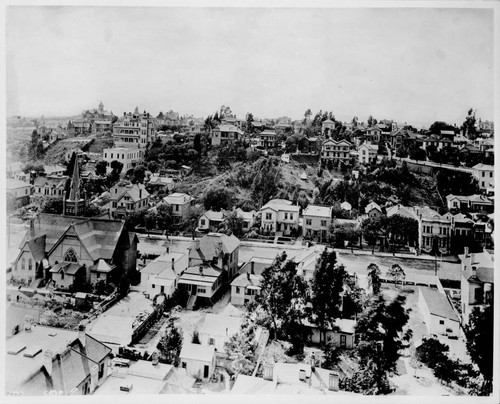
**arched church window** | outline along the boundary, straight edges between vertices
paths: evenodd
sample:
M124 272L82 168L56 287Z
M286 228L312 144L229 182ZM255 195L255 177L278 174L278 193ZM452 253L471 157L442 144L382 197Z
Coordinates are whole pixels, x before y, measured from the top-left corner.
M66 253L64 257L64 261L69 262L77 262L78 260L77 256L73 249L69 249Z

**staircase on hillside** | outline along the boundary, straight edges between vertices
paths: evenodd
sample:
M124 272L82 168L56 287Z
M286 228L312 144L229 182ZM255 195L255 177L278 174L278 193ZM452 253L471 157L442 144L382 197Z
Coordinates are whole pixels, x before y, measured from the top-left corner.
M186 309L189 310L193 310L193 308L195 304L197 297L197 295L190 295L188 300L187 302Z

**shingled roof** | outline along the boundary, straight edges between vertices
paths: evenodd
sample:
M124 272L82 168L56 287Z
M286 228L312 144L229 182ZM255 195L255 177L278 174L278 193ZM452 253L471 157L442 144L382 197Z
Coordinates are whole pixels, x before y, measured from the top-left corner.
M51 214L40 214L34 224L35 237L39 237L45 235L45 251L50 251L61 238L65 234L72 234L78 237L91 256L93 260L101 259L111 259L113 255L120 236L125 225L120 221L102 219L66 216ZM31 238L29 230L20 245L23 246Z

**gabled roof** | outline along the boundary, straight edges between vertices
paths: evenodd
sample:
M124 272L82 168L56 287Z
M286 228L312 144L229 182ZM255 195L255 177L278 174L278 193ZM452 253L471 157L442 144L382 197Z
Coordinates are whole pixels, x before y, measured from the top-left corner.
M217 129L221 131L222 132L236 132L241 135L244 133L244 132L234 125L230 124L220 124Z
M144 184L130 184L125 186L115 186L110 190L111 196L111 200L117 202L125 196L128 196L135 202L145 199L150 196L149 192L145 188ZM115 190L117 191L115 194Z
M336 141L332 139L329 139L325 141L324 140L323 145L329 144L338 145L346 145L351 146L352 144L346 140L345 139L339 140L341 141Z
M303 216L325 217L330 218L331 218L332 214L332 207L316 205L308 205L304 211L303 212Z
M47 185L50 187L60 188L64 188L66 183L66 180L69 178L66 176L40 176L35 179L34 184L35 187L45 187L43 186Z
M6 181L6 187L7 191L23 188L27 187L31 187L31 185L30 184L20 180L8 178Z
M371 201L365 208L365 213L369 213L371 210L375 209L381 212L382 212L382 210L380 206L375 202Z
M254 210L247 212L244 211L240 208L238 208L234 210L239 218L240 217L245 220L252 220L254 217L256 213Z
M179 356L182 359L187 359L204 362L212 362L215 354L215 347L212 345L206 345L196 344L184 342L182 346L181 352Z
M218 212L210 210L208 211L207 211L201 216L205 216L211 221L223 221L225 216L223 211Z
M43 235L42 236L36 237L28 241L28 247L35 262L39 262L40 261L46 257L45 247L46 245L45 241L47 236Z
M117 266L108 264L105 260L101 259L99 259L98 263L90 268L92 270L91 271L103 273L108 273L112 271L112 270Z
M453 321L459 321L457 315L453 309L445 294L427 287L421 287L419 289L431 314L441 317L449 319Z
M262 277L261 275L243 273L238 276L231 282L231 286L246 287L248 286L256 288L260 288L260 284Z
M239 247L240 243L239 239L234 236L235 235L228 236L224 234L216 233L210 233L202 237L199 241L199 247L206 261L211 261L212 259L220 256L220 253L229 254L231 253ZM192 251L196 248L191 247Z
M169 195L163 198L163 201L169 204L178 204L182 205L183 204L189 203L195 198L193 198L187 194L175 192L175 193Z
M378 145L373 144L364 142L364 143L359 146L358 150L362 148L366 148L370 150L378 150Z
M95 218L87 218L41 213L34 223L35 237L46 235L46 251L51 251L54 247L68 231L72 227L72 232L80 240L91 256L94 261L100 258L108 260L112 258L120 236L124 230L124 224L120 221ZM29 229L21 244L23 246L25 242L31 238Z
M286 211L299 212L300 208L296 205L293 205L291 201L286 200L282 199L275 199L271 200L267 203L261 209L261 211L265 209L271 209L275 211L282 211L280 210Z
M472 169L477 170L481 170L494 171L494 166L490 165L486 165L486 164L479 163L472 167Z
M65 262L60 262L62 263L55 264L50 270L51 273L55 273L64 272L64 274L69 275L75 275L82 267L81 265L77 263Z

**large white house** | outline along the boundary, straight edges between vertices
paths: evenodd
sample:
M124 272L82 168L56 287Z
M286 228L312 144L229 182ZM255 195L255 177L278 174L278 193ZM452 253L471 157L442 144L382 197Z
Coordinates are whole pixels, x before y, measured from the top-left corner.
M109 172L112 170L111 166L111 162L115 160L123 164L122 172L125 172L133 167L144 158L144 150L136 147L132 148L122 147L115 147L111 148L107 148L103 150L103 160L109 163L107 169Z
M280 199L275 199L270 201L260 209L262 215L261 222L261 230L264 232L269 232L273 234L277 233L281 233L284 235L290 235L291 231L298 228L299 224L299 213L300 209L298 205L293 205L291 201Z
M305 237L323 241L328 237L329 229L332 223L332 216L333 208L330 206L308 205L303 212L303 233Z
M493 165L478 164L472 167L473 172L473 176L478 182L479 187L484 190L487 190L494 187L494 172L495 170Z

